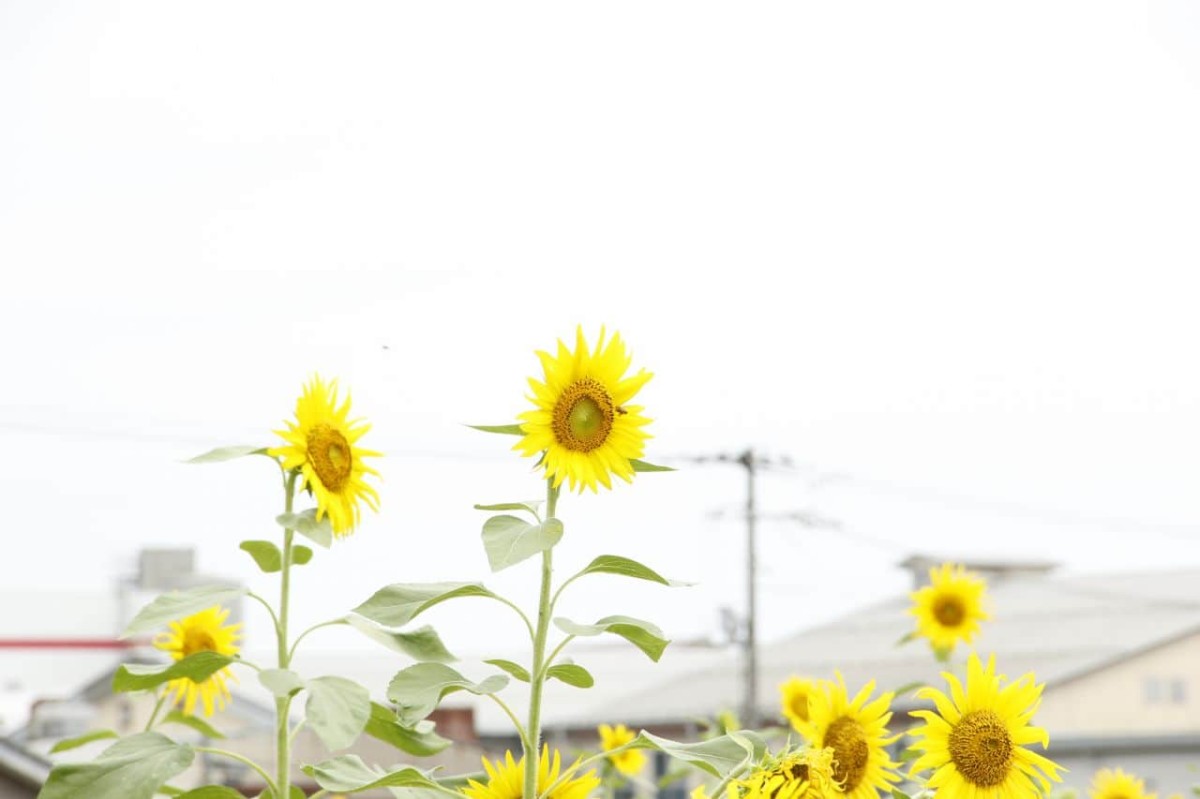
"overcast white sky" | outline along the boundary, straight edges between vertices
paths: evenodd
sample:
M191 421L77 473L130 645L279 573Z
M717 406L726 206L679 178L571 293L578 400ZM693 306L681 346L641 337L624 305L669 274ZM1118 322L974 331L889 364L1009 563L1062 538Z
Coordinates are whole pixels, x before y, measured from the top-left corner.
M1200 317L1194 276L1200 259L1200 9L1184 0L1147 2L615 3L598 4L25 2L0 4L0 494L7 504L3 584L18 589L106 588L142 545L196 545L203 568L273 591L236 542L275 535L276 479L265 460L197 468L178 461L218 444L269 442L311 371L341 378L375 429L363 443L385 451L382 513L300 573L299 621L336 616L388 582L475 578L514 592L535 579L533 565L489 577L472 503L537 497L542 486L503 438L473 433L462 422L507 423L524 407L525 378L538 367L532 353L582 325L620 330L655 377L641 395L655 433L648 460L757 447L803 467L761 479L764 512L810 508L845 525L843 534L763 522L763 633L775 637L907 586L894 564L908 551L1059 560L1075 571L1200 566ZM621 611L657 620L675 638L716 634L718 606L743 603L742 525L731 515L743 498L743 475L730 467L692 466L601 495L564 499L563 570L611 551L701 585L676 593L596 577L564 609L579 620ZM475 602L432 615L453 650L499 648L515 630Z

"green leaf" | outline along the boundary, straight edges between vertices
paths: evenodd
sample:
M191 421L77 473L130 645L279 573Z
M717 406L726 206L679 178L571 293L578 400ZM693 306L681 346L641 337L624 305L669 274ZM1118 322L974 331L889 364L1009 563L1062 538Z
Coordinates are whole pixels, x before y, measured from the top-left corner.
M179 620L215 606L228 604L247 593L244 587L233 587L227 586L205 586L179 591L173 591L158 597L140 611L122 633L121 639L153 631L165 626L170 622Z
M345 617L344 621L367 636L393 650L409 656L416 660L426 662L454 662L457 658L449 652L434 629L427 625L411 631L399 632L384 629L360 616L352 614Z
M525 433L519 424L511 424L507 425L466 425L469 427L484 432L508 435L523 436Z
M193 789L178 795L178 799L245 799L244 795L240 792L226 786L214 785L210 785Z
M311 508L299 513L284 513L276 517L276 522L286 529L290 529L308 538L323 548L327 549L331 546L333 535L331 521L327 514L318 522L316 518L317 509Z
M762 745L761 739L740 733L736 736L724 735L708 740L695 743L679 743L641 731L632 744L633 748L646 748L662 751L677 759L690 764L718 778L722 778L734 769L761 756L756 750Z
M667 579L651 569L631 559L614 555L601 555L596 558L576 576L596 573L620 575L654 582L668 586L677 587L688 586L692 584Z
M379 703L371 702L371 714L364 731L371 736L410 754L423 757L435 754L449 747L452 742L438 735L432 729L424 730L418 724L416 728L406 727L400 724L395 711Z
M282 669L266 669L258 672L258 681L276 697L285 697L292 696L305 688L305 684L301 677L293 671Z
M368 690L352 680L335 676L326 676L310 680L305 684L309 694L306 706L306 719L308 724L330 750L343 749L353 744L363 730L371 714L371 702Z
M550 667L546 673L547 677L559 680L575 687L584 688L591 688L594 684L594 677L582 666L570 663L561 663Z
M492 675L477 684L471 682L455 670L442 664L432 663L420 663L402 670L392 679L387 691L388 698L397 705L397 714L401 724L411 726L428 716L446 695L462 690L478 695L494 694L508 685L508 676Z
M384 627L395 628L403 626L421 613L438 604L452 598L474 596L496 598L496 595L478 583L464 583L445 582L420 584L393 584L379 590L368 600L351 611Z
M512 661L503 659L490 659L483 662L498 667L519 681L528 683L532 680L529 672L522 666Z
M78 799L83 796L92 799L151 799L160 786L189 767L194 760L194 751L188 746L177 744L157 732L143 732L128 737L113 744L92 761L84 763L59 764L53 768L45 785L38 795L39 799Z
M470 780L483 783L487 783L488 777L484 772L478 771L477 772L452 775L437 779L436 783L442 788L461 794L465 788L469 787ZM424 788L408 787L406 788L388 788L395 799L446 799L446 790L435 790Z
M304 565L311 561L314 553L312 549L304 545L294 544L292 550L292 565Z
M171 797L178 797L185 793L184 789L179 788L168 784L164 784L158 788L156 795L160 794Z
M251 455L265 455L269 457L267 448L251 445L235 445L217 448L189 459L187 463L197 464L223 462Z
M171 680L185 678L197 682L202 682L216 672L227 666L236 659L232 656L210 651L200 651L172 663L151 665L137 664L121 664L114 675L112 687L114 692L125 692L151 689Z
M206 738L221 739L225 737L220 731L198 717L186 714L177 710L171 710L161 723L168 723L177 724L188 727L198 732Z
M923 752L919 749L908 747L901 752L898 758L900 763L908 763L913 761L920 757Z
M511 510L524 511L528 512L540 521L540 508L545 503L541 500L530 500L532 501L492 504L488 505L478 504L474 505L474 509L486 511L498 511Z
M253 558L261 571L268 573L279 572L282 568L282 554L277 546L273 542L262 540L248 540L240 543L239 548L249 553Z
M636 459L631 459L629 462L635 472L666 472L677 471L674 468L657 465Z
M896 788L892 788L891 793L892 799L912 799L909 795L902 791Z
M310 776L325 790L339 792L357 792L379 787L437 787L435 783L423 772L411 766L405 766L389 773L379 768L369 766L356 755L342 755L315 765L304 766L303 771Z
M563 533L562 521L553 518L539 524L530 524L515 516L501 515L489 518L483 525L482 538L491 569L494 573L551 548L561 540Z
M50 754L54 754L75 749L96 740L111 739L120 737L118 733L109 729L102 729L89 732L79 736L62 740L55 744L50 750Z
M919 634L915 631L910 631L895 642L894 647L900 647L918 638Z
M661 629L651 623L626 616L615 615L603 618L591 625L577 623L559 616L552 621L562 631L574 636L592 636L609 633L621 636L635 645L656 663L670 641L662 637Z

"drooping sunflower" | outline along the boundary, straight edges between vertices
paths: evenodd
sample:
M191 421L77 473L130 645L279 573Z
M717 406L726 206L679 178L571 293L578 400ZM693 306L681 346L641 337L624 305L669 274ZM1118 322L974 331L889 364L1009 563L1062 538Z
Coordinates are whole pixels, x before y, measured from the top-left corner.
M832 749L834 779L838 786L835 796L853 799L877 799L879 791L890 792L891 784L900 781L894 770L898 766L889 756L886 748L900 736L889 736L887 727L892 715L889 709L893 694L886 693L871 701L867 702L876 687L874 681L869 682L851 700L840 673L836 681L820 680L809 698L809 720L801 726L801 732L814 747Z
M984 607L986 588L986 581L966 570L965 566L947 563L930 569L930 584L911 594L913 604L909 612L916 617L917 633L928 640L935 651L948 656L959 640L968 644L980 628L979 622L990 618Z
M783 755L768 762L745 778L736 782L741 799L836 799L841 795L834 774L834 751L830 748L817 749L807 748Z
M236 655L239 649L237 642L240 637L241 623L225 626L230 610L216 606L170 623L168 632L160 634L154 641L154 646L169 653L175 661L203 651L210 651L225 655ZM215 707L223 710L230 697L227 681L235 678L227 666L200 682L195 682L190 679L182 678L169 681L166 686L168 702L172 705L182 704L184 713L192 715L198 700L202 700L205 716L212 716Z
M1146 793L1143 780L1119 768L1111 769L1100 769L1094 776L1089 793L1090 799L1156 799L1156 793Z
M641 772L646 762L645 754L639 749L630 749L609 756L608 760L619 773L628 776L634 776ZM602 723L598 728L602 750L607 752L633 741L636 736L626 725L620 724L615 727Z
M645 442L650 436L642 429L651 421L642 414L643 407L627 404L653 375L643 369L627 377L632 360L619 333L606 341L603 328L593 351L589 350L582 331L578 327L575 350L571 351L560 339L555 356L539 350L544 380L528 379L533 394L529 398L536 407L519 415L524 436L514 447L527 457L544 453L545 472L556 488L566 479L572 490L611 488L610 474L631 483L635 471L630 461L642 457Z
M994 658L989 658L986 668L973 652L968 661L965 687L954 674L943 674L949 686L949 695L933 688L922 688L916 696L932 700L937 710L912 711L911 715L924 720L925 724L911 731L916 739L912 747L922 753L912 765L911 773L934 769L927 783L936 790L935 799L957 799L965 795L984 799L1036 799L1050 790L1050 780L1059 781L1059 765L1025 747L1036 742L1044 749L1049 745L1046 730L1030 725L1044 686L1036 684L1032 673L1006 685L995 671Z
M522 799L524 784L524 757L515 762L511 751L506 751L504 761L498 761L493 765L486 757L481 759L488 778L486 785L470 778L462 792L471 799ZM581 775L574 775L579 760L563 773L570 776L547 799L585 799L601 783L593 770ZM539 762L537 789L539 795L560 778L561 766L560 753L556 750L551 761L548 745L544 745Z
M378 476L378 472L366 464L365 457L380 457L381 453L359 447L357 443L371 426L358 419L349 419L350 401L349 395L339 406L336 380L329 383L314 375L296 403L296 422L287 421L287 431L275 431L288 445L269 449L268 454L282 458L283 467L288 470L299 469L302 476L302 487L308 489L317 501L317 521L328 515L334 534L340 537L349 535L358 524L360 518L359 501L363 501L373 510L378 511L379 497L376 490L364 481L367 474Z
M803 727L809 720L809 704L810 696L816 688L815 680L792 676L780 685L782 714L789 720L793 728L799 732L803 732Z

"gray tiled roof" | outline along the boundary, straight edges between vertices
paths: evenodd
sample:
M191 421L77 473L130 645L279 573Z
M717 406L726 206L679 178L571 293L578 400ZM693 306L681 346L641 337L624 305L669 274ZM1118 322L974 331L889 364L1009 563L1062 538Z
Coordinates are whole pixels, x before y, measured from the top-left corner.
M1052 692L1054 684L1200 629L1200 570L1151 573L1017 578L993 584L990 590L992 617L975 643L980 654L995 653L1000 671L1015 676L1033 670ZM897 648L896 641L913 627L906 595L854 612L831 623L761 646L759 707L765 716L776 716L778 703L777 685L792 674L831 678L838 669L852 687L874 678L882 689L893 689L915 681L938 682L940 668L919 640ZM641 725L711 715L722 708L736 708L740 698L740 661L736 653L706 667L652 682L605 704L603 715ZM581 727L602 720L581 712L576 720ZM967 652L960 648L957 660L964 660Z

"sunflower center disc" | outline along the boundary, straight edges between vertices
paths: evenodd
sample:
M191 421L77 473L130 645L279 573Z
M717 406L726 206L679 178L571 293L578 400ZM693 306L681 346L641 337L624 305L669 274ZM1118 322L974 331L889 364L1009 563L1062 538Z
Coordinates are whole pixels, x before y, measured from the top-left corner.
M184 657L189 656L198 652L207 651L216 651L217 647L214 639L208 632L200 630L189 630L185 633L182 647Z
M933 614L942 625L948 627L957 627L962 623L966 615L965 609L961 601L955 597L944 597L937 600L933 609Z
M869 745L862 725L850 718L843 716L832 722L826 732L822 746L832 748L834 753L833 776L842 785L843 792L850 793L859 785L865 775L869 753Z
M566 448L580 452L590 452L605 443L612 428L615 414L614 403L602 384L591 378L583 378L566 388L556 404L553 412L552 429L557 441Z
M326 424L316 424L310 432L307 441L307 452L309 460L325 488L335 492L343 488L351 474L353 462L350 444L341 432Z
M978 710L967 714L955 725L949 736L949 749L952 760L960 773L974 785L989 787L1001 784L1008 774L1013 752L1013 746L1005 724L992 710Z

